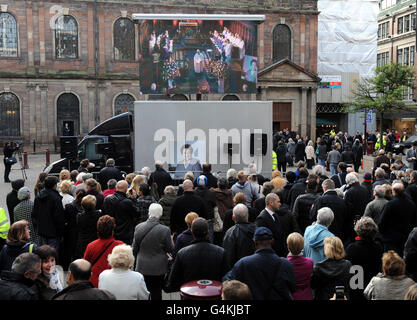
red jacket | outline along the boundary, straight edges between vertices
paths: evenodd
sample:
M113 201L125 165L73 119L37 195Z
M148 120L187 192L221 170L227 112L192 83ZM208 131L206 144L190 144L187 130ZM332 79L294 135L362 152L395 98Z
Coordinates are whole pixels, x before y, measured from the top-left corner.
M107 257L112 252L113 248L119 245L123 244L123 242L115 239L114 237L106 239L98 239L88 244L84 254L84 259L92 263L94 262L104 249L108 246L110 242L114 241L101 256L92 268L92 274L90 280L93 285L98 289L98 279L101 272L107 269L111 269L110 265L108 264Z
M116 190L116 188L112 188L114 189L107 189L103 191L103 194L105 198L106 196L114 194Z

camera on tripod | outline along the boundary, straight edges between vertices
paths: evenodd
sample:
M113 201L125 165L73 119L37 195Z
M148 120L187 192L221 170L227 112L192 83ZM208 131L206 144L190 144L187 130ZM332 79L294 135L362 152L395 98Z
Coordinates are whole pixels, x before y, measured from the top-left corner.
M20 148L23 144L23 142L10 142L11 145L16 151L20 149Z

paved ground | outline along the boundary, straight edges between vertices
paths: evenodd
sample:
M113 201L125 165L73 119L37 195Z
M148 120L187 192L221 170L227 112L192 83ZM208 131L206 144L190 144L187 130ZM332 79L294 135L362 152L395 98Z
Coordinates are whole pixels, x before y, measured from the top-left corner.
M26 173L27 179L25 185L29 187L33 194L33 189L39 174L45 167L46 158L45 153L40 154L28 154L28 164L29 168L24 170L24 172L22 172L20 163L19 162L13 166L10 175L10 180L18 179L23 177L23 173ZM10 183L4 183L3 177L1 177L0 182L0 207L5 208L7 213L6 204L6 198L7 194L11 191L11 187ZM361 177L364 172L370 172L372 169L373 161L373 157L365 156L364 160L364 170L360 170ZM180 300L179 293L163 294L163 300ZM57 160L60 158L60 154L50 154L50 161L52 162ZM289 170L294 170L293 166L286 169ZM4 171L0 174L3 175ZM2 169L4 170L4 166Z

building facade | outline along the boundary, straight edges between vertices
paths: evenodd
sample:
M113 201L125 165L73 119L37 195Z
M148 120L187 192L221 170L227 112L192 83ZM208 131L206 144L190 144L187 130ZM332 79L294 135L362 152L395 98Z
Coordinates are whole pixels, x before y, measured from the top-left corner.
M51 148L56 151L59 146L59 137L63 134L64 124L68 123L71 134L82 137L99 123L117 114L131 109L135 100L161 99L214 100L270 100L274 102L274 112L273 121L277 130L287 128L305 135L315 136L315 111L317 83L317 0L270 0L247 1L193 0L189 1L159 0L152 1L84 0L27 1L23 0L0 0L0 141L24 141L27 145L35 142L38 148ZM266 14L266 20L258 26L258 94L220 95L215 94L158 96L139 94L139 26L131 19L134 13Z
M410 0L406 1L394 0L384 0L380 2L380 12L378 18L378 43L377 66L381 66L392 62L396 62L415 67L416 37L416 1ZM416 133L417 115L417 108L415 112L391 113L384 113L383 128L391 128L400 132L406 131L409 135ZM415 105L415 92L409 88L404 91L403 99L405 103L411 106Z

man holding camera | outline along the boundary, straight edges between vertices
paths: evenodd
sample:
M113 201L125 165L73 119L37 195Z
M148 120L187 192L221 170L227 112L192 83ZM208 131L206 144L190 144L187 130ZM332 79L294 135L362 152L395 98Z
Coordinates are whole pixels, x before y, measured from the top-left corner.
M3 150L4 154L4 163L5 167L4 180L5 183L10 183L9 176L11 169L12 165L16 163L17 162L15 157L13 157L13 153L18 149L19 149L19 144L15 143L7 142L6 143Z

